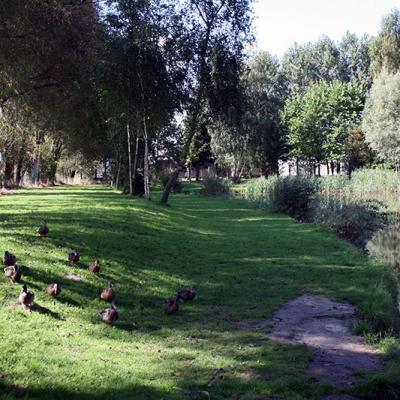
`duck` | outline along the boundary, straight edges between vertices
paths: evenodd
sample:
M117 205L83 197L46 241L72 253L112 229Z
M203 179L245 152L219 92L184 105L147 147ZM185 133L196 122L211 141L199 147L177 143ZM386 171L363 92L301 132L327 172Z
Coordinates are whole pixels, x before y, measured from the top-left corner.
M80 254L77 251L73 251L69 253L68 257L68 261L72 264L77 264L79 262L80 258Z
M5 251L4 255L3 262L5 266L14 266L16 263L17 259L15 255L7 251Z
M107 308L100 312L99 314L102 320L103 321L108 324L112 325L118 318L118 312L114 302L111 304L111 308Z
M89 269L91 272L98 273L100 270L100 262L97 258L94 262L89 265Z
M16 283L20 282L22 275L22 270L19 266L15 265L13 266L5 267L4 270L5 275L14 283Z
M48 224L47 220L44 220L42 226L39 227L37 231L37 232L41 238L42 237L46 236L49 232Z
M169 299L164 302L164 310L165 314L170 315L177 313L179 310L178 296L177 298L176 294L173 298Z
M197 295L197 291L195 287L193 285L191 288L179 291L176 293L176 297L184 302L193 300L196 296Z
M28 291L27 286L25 283L22 288L22 290L19 296L19 301L25 308L30 310L30 312L33 305L35 297L34 293L32 291Z
M113 288L113 286L112 282L109 282L108 287L103 290L100 295L100 298L105 301L109 302L113 302L116 296L116 294Z
M56 282L51 284L50 284L47 289L47 292L50 296L54 297L58 297L60 295L61 291L61 286Z

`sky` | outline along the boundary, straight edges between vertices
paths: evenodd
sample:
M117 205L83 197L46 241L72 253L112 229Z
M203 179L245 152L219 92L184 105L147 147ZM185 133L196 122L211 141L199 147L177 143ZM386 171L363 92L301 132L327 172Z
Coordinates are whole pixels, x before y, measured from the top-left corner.
M392 9L400 7L400 0L321 0L256 0L255 11L256 18L255 20L257 47L280 57L284 54L287 48L296 43L315 42L323 33L336 40L340 40L347 30L360 36L364 34L375 35L378 31L383 16L389 13Z

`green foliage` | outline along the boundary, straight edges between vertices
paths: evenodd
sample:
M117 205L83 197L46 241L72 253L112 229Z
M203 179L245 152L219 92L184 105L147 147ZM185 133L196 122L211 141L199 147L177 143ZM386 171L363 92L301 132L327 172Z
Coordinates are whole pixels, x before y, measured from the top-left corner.
M385 71L394 74L398 72L400 67L400 12L398 9L394 9L386 16L385 16L382 22L380 30L377 36L372 43L373 67L374 74L376 76Z
M244 72L242 79L245 95L245 128L248 132L248 148L250 164L256 168L260 169L263 175L267 176L278 173L279 166L278 161L281 156L285 154L286 150L286 136L281 123L280 112L288 95L288 82L283 72L278 60L266 52L260 52L253 55L248 62L248 67Z
M317 179L298 176L290 176L275 180L274 186L273 184L270 197L271 207L274 211L287 213L290 216L299 220L305 221L310 218L311 205L318 188L318 183Z
M266 179L264 177L247 182L240 191L243 198L260 204L267 207L276 212L283 212L297 219L305 221L310 219L313 201L319 186L319 182L317 178L297 176L281 177L273 176Z
M321 161L327 159L342 159L345 155L345 145L348 138L349 129L352 129L360 125L364 99L362 87L357 84L345 84L338 81L330 83L323 82L314 84L304 95L298 95L288 100L286 104L282 115L289 132L289 142L291 146L291 153L296 156L303 157L312 160Z
M243 197L247 200L253 201L269 207L271 206L271 197L273 190L279 179L278 176L273 176L268 178L262 177L255 179L249 181L243 185L243 188L240 188L240 192Z
M231 188L231 184L227 181L219 178L213 177L207 177L201 181L202 189L201 187L200 193L205 196L229 196Z
M390 75L383 71L375 80L367 99L363 116L363 128L367 140L382 159L390 160L396 163L400 163L400 72L394 75Z
M392 225L376 233L373 237L368 244L368 249L371 254L390 266L397 279L400 279L400 254L399 250L400 236L400 225L396 224L397 225Z
M345 239L357 246L364 249L368 241L374 234L385 226L386 222L385 216L381 213L380 204L373 201L363 201L345 200L335 197L317 200L314 204L314 212L313 221L321 223L327 226L341 238Z

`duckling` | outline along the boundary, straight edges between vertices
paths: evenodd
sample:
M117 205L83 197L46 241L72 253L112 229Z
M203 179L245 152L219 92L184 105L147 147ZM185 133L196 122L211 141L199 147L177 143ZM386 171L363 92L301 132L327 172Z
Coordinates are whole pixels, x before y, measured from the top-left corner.
M68 257L68 261L72 264L77 264L79 262L80 258L80 254L77 251L73 251L69 253Z
M191 288L184 290L178 291L176 294L177 298L180 300L184 301L184 302L193 300L196 296L197 295L197 291L195 287L193 285Z
M37 231L37 232L41 238L42 237L46 236L49 232L48 224L47 220L44 220L42 226L39 227Z
M111 325L118 319L118 312L114 302L111 304L111 308L104 309L104 310L99 313L100 317L101 317L102 321Z
M15 255L7 251L5 251L4 255L3 262L5 266L14 266L16 263L17 259Z
M19 296L19 301L25 308L30 310L30 312L33 305L35 297L34 293L30 291L28 291L27 286L28 285L24 284L21 292Z
M61 286L56 282L51 284L50 284L47 289L47 292L50 296L54 297L58 297L60 295L61 291Z
M104 289L101 293L100 298L105 301L109 302L113 302L116 296L116 294L113 288L113 286L112 282L109 282L108 287Z
M164 310L165 314L170 315L177 313L179 309L178 297L175 294L174 297L165 301L164 306Z
M7 277L14 283L16 283L20 282L22 275L22 270L19 266L15 265L13 266L11 266L4 268L4 272Z
M98 273L100 270L100 262L97 258L94 262L89 265L89 269L91 272Z

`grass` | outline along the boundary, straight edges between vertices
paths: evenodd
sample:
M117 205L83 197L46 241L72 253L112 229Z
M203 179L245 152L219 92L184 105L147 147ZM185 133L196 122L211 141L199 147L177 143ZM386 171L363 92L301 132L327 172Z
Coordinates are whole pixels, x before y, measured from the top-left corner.
M191 192L198 187L193 184L184 194L172 196L169 208L158 205L158 192L150 203L124 196L104 186L61 187L35 190L20 190L16 196L5 196L0 199L0 251L9 250L16 254L25 272L24 280L36 294L38 309L30 314L15 304L21 287L0 278L0 399L156 399L172 400L201 398L200 391L208 391L213 399L257 400L277 396L284 399L316 399L332 390L327 384L317 382L305 375L305 369L312 358L312 353L302 346L286 346L268 341L263 333L240 330L234 322L267 319L287 300L306 291L323 294L356 304L368 325L377 318L387 324L394 323L394 303L390 291L390 277L386 269L368 259L351 245L312 225L300 224L286 216L267 212L240 200L202 197ZM115 280L120 318L114 328L101 323L97 314L104 306L98 295L109 279ZM197 285L199 296L193 303L183 305L177 316L167 317L162 312L163 301L177 290L192 284ZM386 371L369 375L366 385L399 376L399 358L391 358ZM50 299L45 292L46 285L55 280L61 283L63 291L59 299ZM81 252L82 264L77 267L67 266L66 258L72 248ZM50 236L42 240L36 237L35 231L44 218L49 220ZM85 266L96 257L103 263L100 276L90 273ZM77 283L63 278L66 273L79 273L83 280ZM396 341L386 348L395 348Z

